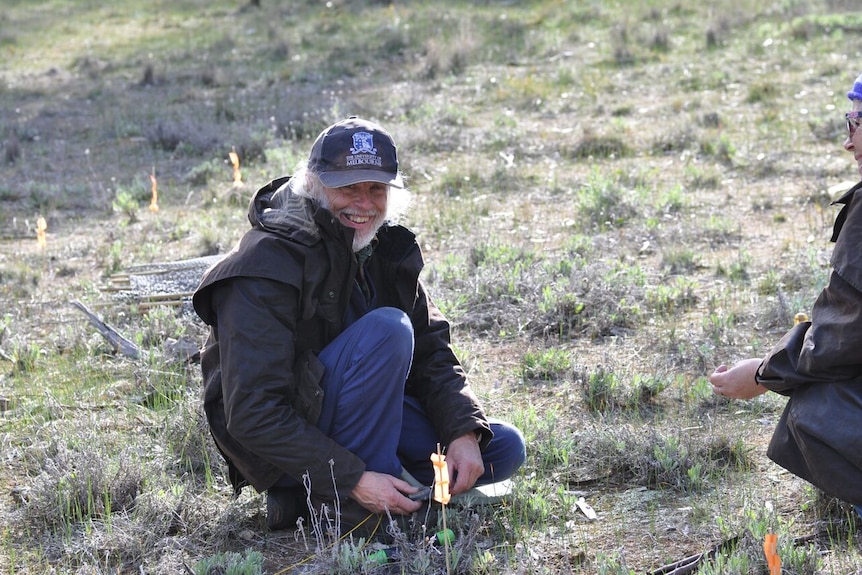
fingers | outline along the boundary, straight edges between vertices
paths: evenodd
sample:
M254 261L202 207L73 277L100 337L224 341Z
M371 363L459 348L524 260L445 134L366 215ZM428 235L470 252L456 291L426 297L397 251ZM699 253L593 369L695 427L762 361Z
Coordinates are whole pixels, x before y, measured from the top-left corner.
M394 514L406 515L418 510L422 505L422 501L414 501L399 493L399 496L395 502L389 507L390 512Z
M724 384L727 383L727 377L722 374L728 373L728 368L724 363L715 368L714 372L708 377L708 381L712 384L712 390L715 395L721 396L725 395Z
M467 491L474 486L477 481L484 471L484 467L480 460L479 462L468 463L450 468L450 472L452 475L450 486L450 493L454 495L463 492Z
M413 485L408 482L401 479L390 475L392 485L399 491L403 493L413 493L418 490Z
M382 495L372 500L356 500L365 508L372 512L380 514L385 513L388 511L393 514L402 515L406 515L418 510L422 505L421 501L413 501L400 492L394 491L386 495Z
M728 366L722 364L715 368L712 374L711 373L708 377L709 382L714 384L722 379L722 374L726 374L728 371Z

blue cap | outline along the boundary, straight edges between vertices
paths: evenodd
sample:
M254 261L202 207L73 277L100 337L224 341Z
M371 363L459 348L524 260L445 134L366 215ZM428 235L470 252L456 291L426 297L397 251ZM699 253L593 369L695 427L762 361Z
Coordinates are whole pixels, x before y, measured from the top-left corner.
M852 100L862 100L862 74L855 80L852 90L847 93L847 97Z

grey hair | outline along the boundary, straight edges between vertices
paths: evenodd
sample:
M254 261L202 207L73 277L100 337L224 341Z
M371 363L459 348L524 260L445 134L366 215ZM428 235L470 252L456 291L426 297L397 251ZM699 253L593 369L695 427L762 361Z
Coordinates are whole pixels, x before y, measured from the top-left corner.
M291 190L296 194L311 199L326 209L329 209L328 200L324 192L324 187L317 174L307 169L307 162L302 161L293 174L291 180ZM386 209L385 220L394 223L405 214L412 200L412 192L407 188L398 188L388 185L387 211Z

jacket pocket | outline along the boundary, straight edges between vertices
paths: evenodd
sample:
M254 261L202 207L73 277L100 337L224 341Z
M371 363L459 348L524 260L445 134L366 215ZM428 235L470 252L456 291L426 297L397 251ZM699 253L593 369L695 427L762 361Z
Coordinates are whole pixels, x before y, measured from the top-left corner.
M297 360L295 376L296 380L296 388L294 396L290 398L292 404L302 417L312 425L316 424L321 413L324 396L324 392L320 385L325 369L324 365L320 361L311 351L304 351Z

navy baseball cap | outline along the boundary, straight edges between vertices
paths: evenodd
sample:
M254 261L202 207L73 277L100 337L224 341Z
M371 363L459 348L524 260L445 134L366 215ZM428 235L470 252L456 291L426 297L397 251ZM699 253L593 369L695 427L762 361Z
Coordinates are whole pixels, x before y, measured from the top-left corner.
M369 181L381 183L403 189L403 181L398 169L398 163L395 143L389 133L376 123L352 116L325 129L317 138L312 146L307 166L309 170L317 174L321 182L327 187L336 188Z

